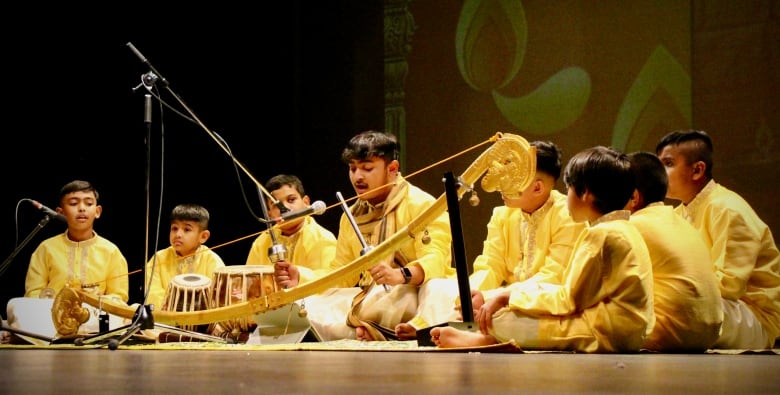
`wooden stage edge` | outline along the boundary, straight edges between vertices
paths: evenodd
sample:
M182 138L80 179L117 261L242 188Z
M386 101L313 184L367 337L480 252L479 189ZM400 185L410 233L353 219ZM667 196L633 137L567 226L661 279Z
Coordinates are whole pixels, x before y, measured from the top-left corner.
M677 354L640 353L634 354L584 354L549 352L442 352L419 350L412 352L384 352L378 349L352 350L346 348L298 350L262 349L237 345L231 349L159 348L141 349L137 347L120 345L118 349L98 348L88 349L0 347L0 361L4 371L0 378L0 393L167 393L267 393L276 394L369 392L373 394L393 393L458 394L485 393L685 393L694 394L713 393L780 394L780 359L777 352Z

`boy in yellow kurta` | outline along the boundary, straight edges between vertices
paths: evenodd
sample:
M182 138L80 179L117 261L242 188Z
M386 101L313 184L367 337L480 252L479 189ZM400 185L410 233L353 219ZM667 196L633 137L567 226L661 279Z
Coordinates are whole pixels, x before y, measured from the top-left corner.
M483 244L483 251L474 261L473 272L469 277L473 309L479 309L486 299L498 289L523 281L543 281L560 283L564 265L568 262L573 246L584 225L573 221L567 209L566 196L554 189L561 172L561 152L554 143L546 141L534 141L529 144L536 149L536 171L532 182L517 196L501 195L505 205L495 207L487 226L487 236ZM457 300L459 293L457 282L454 278L438 287L436 295L442 302L432 307L428 315L434 317L434 324L463 320L458 308L453 308L452 302ZM416 335L414 328L404 328L407 333Z
M169 247L157 252L146 264L146 281L148 285L146 304L154 305L157 310L177 310L165 306L165 298L172 281L176 276L184 274L198 274L212 280L214 270L225 266L221 258L213 251L204 245L210 236L208 226L210 217L208 210L199 205L191 204L180 204L173 208L170 216Z
M679 200L683 203L676 207L676 211L685 218L698 230L710 252L710 262L718 279L723 306L724 318L721 335L712 348L735 349L760 349L771 348L780 334L780 254L769 228L741 196L714 181L713 176L713 146L711 138L706 132L693 130L671 132L662 138L656 148L656 153L666 168L669 179L668 198Z
M651 263L648 250L640 234L628 220L629 212L623 209L635 187L629 160L625 155L604 147L595 147L580 152L570 160L565 170L564 179L568 189L568 210L575 221L589 223L576 242L571 258L563 271L561 284L534 281L518 283L524 285L506 289L486 301L475 316L481 332L462 331L451 327L439 327L431 330L432 341L440 347L477 346L513 340L524 349L566 350L584 352L633 352L639 350L654 324Z
M57 326L52 319L53 298L65 287L81 289L101 296L123 305L128 302L128 267L126 259L116 245L96 233L94 229L95 220L101 216L103 207L98 204L99 193L89 181L75 180L63 186L60 191L59 205L55 210L67 220L68 228L64 233L47 239L40 243L31 256L25 281L25 292L24 297L10 299L7 306L8 322L10 327L45 336L57 336ZM96 332L100 329L97 308L83 303L83 307L89 312L89 319L78 326L78 333L87 334ZM122 325L120 317L110 316L109 324L114 327ZM42 341L26 337L29 342L37 343Z
M536 149L536 172L532 183L518 196L502 196L505 205L494 208L491 218L487 226L488 233L484 242L482 254L475 259L473 273L470 277L471 290L484 291L527 280L550 282L560 282L564 266L568 263L575 241L584 228L584 224L573 221L567 207L566 196L554 189L561 172L561 152L552 142L534 141L529 144ZM484 299L474 301L473 306L477 310Z
M308 298L307 303L312 324L325 340L349 338L363 340L384 340L398 338L397 324L411 322L418 329L428 325L417 314L420 301L417 294L424 294L426 283L432 278L442 278L453 272L450 263L451 236L448 215L443 213L426 227L422 235L406 242L392 255L385 258L358 277L344 279L342 288L329 291L317 298ZM369 246L376 246L407 224L435 202L435 198L407 181L399 173L399 146L394 135L373 131L367 131L352 137L342 154L342 159L349 167L349 178L359 199L349 207L364 239ZM335 259L330 267L336 269L359 258L364 249L347 216L343 214L340 221Z
M274 265L274 278L281 289L290 288L316 279L330 272L330 265L335 255L336 238L330 231L320 225L310 215L282 223L270 231L275 231L277 242L284 247L285 255L282 260L272 262L268 251L273 245L273 239L269 232L262 233L254 241L247 258L246 265ZM302 210L311 204L310 197L306 194L301 180L293 175L280 174L269 179L264 187L273 197L291 211ZM280 208L275 205L273 200L264 196L268 203L268 214L270 218L277 218L281 216Z
M636 189L627 206L632 213L630 220L638 229L647 244L652 262L653 271L655 326L642 348L662 352L701 352L712 346L719 336L723 315L717 279L710 265L709 251L695 228L673 211L673 206L664 204L668 182L665 168L655 154L647 152L637 152L630 155L631 165L636 178Z
M86 290L126 303L128 300L128 268L126 259L116 245L96 233L93 228L95 220L102 214L102 206L98 204L99 195L95 187L87 181L75 180L62 187L57 212L64 215L68 224L67 232L43 241L36 249L31 256L25 282L25 297L40 297L42 293L52 297L64 287L74 287L91 286Z

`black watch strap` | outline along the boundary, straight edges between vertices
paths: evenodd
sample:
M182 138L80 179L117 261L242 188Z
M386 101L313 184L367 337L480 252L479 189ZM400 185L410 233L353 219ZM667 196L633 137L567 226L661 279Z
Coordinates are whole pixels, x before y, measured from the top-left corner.
M409 268L407 267L402 267L401 270L402 273L404 278L404 284L409 284L412 278L412 274Z

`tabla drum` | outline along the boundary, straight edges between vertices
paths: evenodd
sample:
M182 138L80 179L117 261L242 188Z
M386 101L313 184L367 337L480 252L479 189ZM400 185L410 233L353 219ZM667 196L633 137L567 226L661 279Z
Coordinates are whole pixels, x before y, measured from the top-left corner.
M267 265L233 265L215 269L213 275L211 301L211 308L225 307L269 295L277 291L277 286L273 276L273 266ZM217 323L226 331L233 333L246 333L254 331L257 325L252 316L247 316Z
M162 309L163 311L188 312L206 310L211 306L210 300L210 293L212 282L210 278L201 274L191 273L176 275L168 285ZM205 333L208 331L208 325L180 325L179 327L186 330L195 331Z

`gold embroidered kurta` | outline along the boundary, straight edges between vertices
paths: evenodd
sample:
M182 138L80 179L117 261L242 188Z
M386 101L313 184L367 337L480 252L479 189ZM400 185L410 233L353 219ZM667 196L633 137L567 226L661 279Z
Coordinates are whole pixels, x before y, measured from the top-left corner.
M749 204L738 194L711 180L688 205L678 205L675 210L691 222L700 233L709 249L712 265L719 283L721 296L726 299L744 301L761 323L769 337L770 341L780 336L780 254L774 240L770 229L758 216Z
M512 288L508 306L494 314L492 335L501 342L513 339L522 339L521 347L532 349L569 350L584 352L631 352L639 350L654 325L652 267L648 250L641 235L633 225L628 222L628 211L620 210L608 214L595 221L581 233L575 245L571 260L564 270L562 284L535 282L525 282L525 287ZM537 321L532 333L518 333L519 328L526 327L515 323L529 319Z
M38 246L31 256L25 282L25 297L38 297L43 289L47 288L51 289L56 293L68 284L77 286L97 283L96 293L117 299L126 303L128 299L128 268L126 259L115 244L95 233L91 239L79 242L68 239L67 231L61 234L45 240Z
M156 252L156 263L154 256L146 263L146 284L149 284L149 279L154 265L154 275L151 283L149 287L146 303L154 305L156 309L162 309L168 289L171 282L177 275L189 273L199 274L207 277L212 280L215 269L226 266L220 256L205 246L201 244L193 255L185 257L180 257L172 246Z
M302 229L290 236L281 235L277 231L277 241L285 247L287 253L286 260L296 265L299 271L299 284L303 284L321 277L330 272L330 265L335 256L336 246L336 238L330 231L320 225L312 217L305 217ZM264 232L257 237L253 243L246 262L247 265L273 265L267 253L269 248L274 244L269 232Z
M566 201L566 196L557 191L552 192L546 203L533 213L529 214L518 208L499 206L494 209L487 227L487 236L483 244L483 252L474 260L474 271L470 278L471 289L485 291L532 278L537 281L560 283L563 270L569 259L575 242L584 228L584 224L575 222L569 214Z

